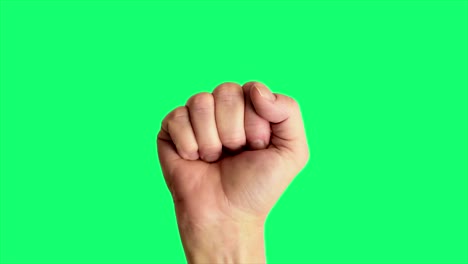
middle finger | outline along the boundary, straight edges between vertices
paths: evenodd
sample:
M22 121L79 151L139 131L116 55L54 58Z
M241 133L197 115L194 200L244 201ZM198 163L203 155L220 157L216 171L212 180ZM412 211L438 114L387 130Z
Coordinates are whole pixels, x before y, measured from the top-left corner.
M205 161L210 162L216 161L222 155L222 145L218 135L215 121L214 104L213 94L204 92L203 93L199 93L193 96L188 100L186 105L189 110L190 119L195 136L198 144L199 154L200 158Z
M225 147L232 151L240 150L246 143L246 139L244 127L244 94L241 86L235 83L227 82L217 86L213 92L215 103L215 111L216 123L220 140Z

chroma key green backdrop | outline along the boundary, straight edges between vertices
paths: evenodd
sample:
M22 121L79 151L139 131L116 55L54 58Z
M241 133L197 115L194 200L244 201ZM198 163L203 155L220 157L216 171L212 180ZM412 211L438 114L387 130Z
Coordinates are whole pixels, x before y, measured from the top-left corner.
M252 80L262 81L276 92L295 97L301 106L311 149L311 161L293 182L272 211L266 223L266 248L269 263L438 263L468 263L468 128L468 1L80 1L0 1L1 79L1 241L0 264L129 263L185 263L170 196L165 186L155 151L155 138L164 115L197 92L210 91L224 81L243 83Z

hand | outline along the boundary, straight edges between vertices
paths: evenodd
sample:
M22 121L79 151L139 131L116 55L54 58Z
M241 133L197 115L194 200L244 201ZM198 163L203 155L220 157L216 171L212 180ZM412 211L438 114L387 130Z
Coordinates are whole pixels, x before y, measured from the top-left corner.
M218 263L222 262L249 263L265 263L263 243L263 224L270 210L288 185L306 164L309 157L309 152L299 106L292 98L279 94L274 94L263 84L256 82L249 82L241 86L235 83L222 83L212 93L199 93L191 97L185 106L177 107L163 119L162 126L157 138L158 154L165 180L173 196L180 233L185 252L189 263Z

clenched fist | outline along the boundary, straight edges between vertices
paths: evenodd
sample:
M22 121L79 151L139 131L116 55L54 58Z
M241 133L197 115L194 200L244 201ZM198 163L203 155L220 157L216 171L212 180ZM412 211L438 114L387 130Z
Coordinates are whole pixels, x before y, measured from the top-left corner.
M173 196L179 229L186 256L189 263L265 263L265 257L263 243L263 224L270 210L288 185L306 164L310 156L299 106L295 100L287 96L273 93L263 84L256 82L249 82L241 86L235 83L224 83L215 88L212 93L198 93L189 98L185 106L177 107L163 119L162 126L157 138L158 155L166 182Z

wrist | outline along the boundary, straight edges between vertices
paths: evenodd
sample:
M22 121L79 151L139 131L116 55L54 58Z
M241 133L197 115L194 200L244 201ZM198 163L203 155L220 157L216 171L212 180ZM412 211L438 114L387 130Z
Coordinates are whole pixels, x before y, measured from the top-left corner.
M264 219L240 221L216 221L213 223L208 223L198 224L191 221L183 220L179 219L178 224L180 234L187 260L189 264L210 263L246 263L253 264L266 262L264 246Z

